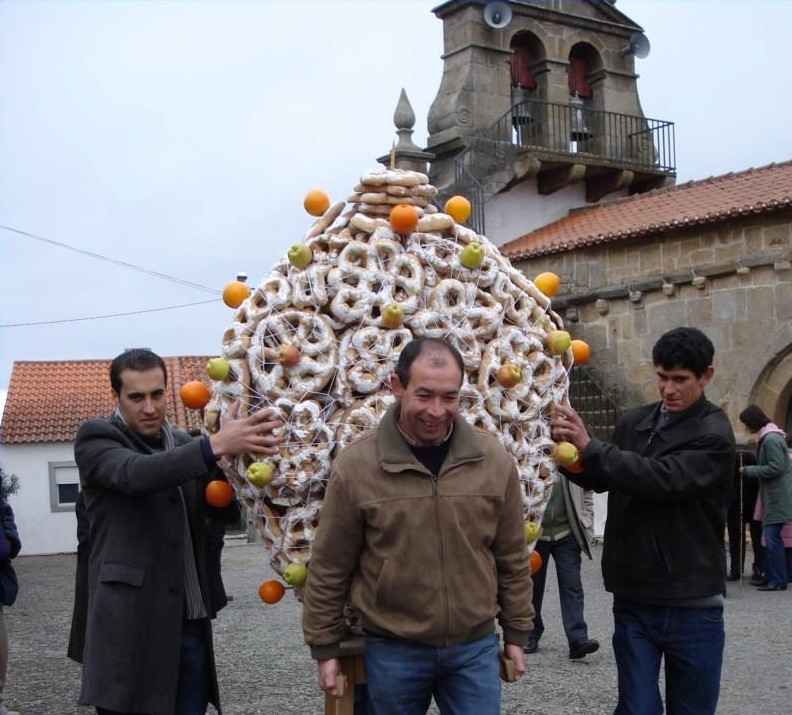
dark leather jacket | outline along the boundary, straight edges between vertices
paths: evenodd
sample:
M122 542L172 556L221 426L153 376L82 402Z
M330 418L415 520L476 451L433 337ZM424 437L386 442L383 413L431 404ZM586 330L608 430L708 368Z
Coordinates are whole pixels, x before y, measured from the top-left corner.
M702 397L683 413L671 415L668 423L660 429L655 429L661 403L650 404L631 411L621 419L615 430L613 444L592 440L583 452L584 473L567 476L582 486L609 493L602 565L605 587L617 597L640 602L697 599L724 593L725 570L724 528L735 463L735 445L733 432L725 412Z

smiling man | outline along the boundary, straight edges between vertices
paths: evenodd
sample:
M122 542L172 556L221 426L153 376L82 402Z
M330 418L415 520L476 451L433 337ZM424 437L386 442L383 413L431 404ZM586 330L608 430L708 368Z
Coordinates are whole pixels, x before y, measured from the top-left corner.
M304 602L303 625L306 640L318 662L320 688L336 695L336 677L340 674L339 647L347 601L360 610L366 636L364 656L367 681L369 715L424 715L434 697L442 715L496 715L500 713L499 640L495 630L496 617L503 629L505 655L514 661L517 678L524 674L523 648L532 626L531 585L524 532L521 489L515 463L496 436L472 428L458 413L464 366L461 356L453 346L440 340L419 339L404 346L391 382L396 401L377 427L344 450L334 462L311 559Z
M272 433L281 423L266 409L238 419L239 403L230 406L217 433L197 439L171 428L165 418L167 375L163 359L147 349L132 349L114 358L110 368L110 381L117 408L110 417L89 420L80 426L75 443L75 458L80 474L81 534L80 567L88 562L85 588L76 588L75 621L69 653L83 662L81 704L95 706L99 715L204 715L210 701L220 711L210 623L212 605L208 593L204 544L204 515L223 520L223 510L205 506L204 483L213 475L218 456L244 453L273 454L281 439Z
M606 589L614 594L614 649L618 672L619 698L616 715L658 715L664 711L658 683L661 660L665 658L665 704L667 713L715 714L718 697L724 643L723 598L726 572L724 530L735 460L734 434L725 413L706 399L703 391L713 376L714 346L700 330L681 327L665 333L655 344L652 355L660 401L632 410L619 421L611 444L590 438L581 419L574 410L562 407L552 424L554 439L570 441L581 451L583 473L565 475L582 487L609 493L602 566Z

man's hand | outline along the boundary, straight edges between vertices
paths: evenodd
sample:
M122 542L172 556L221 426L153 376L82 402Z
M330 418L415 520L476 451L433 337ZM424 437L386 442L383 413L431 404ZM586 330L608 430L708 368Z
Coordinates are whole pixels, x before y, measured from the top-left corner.
M566 441L572 443L581 453L589 443L590 439L585 424L576 411L570 407L559 405L556 407L557 413L557 417L550 421L553 439L557 442Z
M239 418L240 401L238 398L228 409L217 432L209 437L212 450L215 456L234 455L245 453L251 453L257 455L271 455L277 453L277 447L284 439L275 431L284 424L270 408L260 410L244 418Z
M329 695L340 697L345 693L343 691L339 692L338 687L339 681L339 677L343 679L341 672L339 659L333 658L334 659L322 660L317 661L319 676L319 685L322 690ZM344 678L344 690L348 685Z
M513 661L515 665L515 675L517 681L526 673L524 653L522 646L509 643L506 643L504 647L504 651L507 657Z

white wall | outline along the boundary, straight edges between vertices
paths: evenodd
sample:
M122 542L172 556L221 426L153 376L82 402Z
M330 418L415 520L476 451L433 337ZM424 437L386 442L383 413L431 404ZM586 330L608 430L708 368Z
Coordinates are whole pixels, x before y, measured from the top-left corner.
M51 444L18 444L2 445L2 462L5 472L18 476L20 489L8 499L14 511L15 519L22 543L21 554L26 555L75 552L77 547L76 528L76 517L73 510L52 512L50 497L49 462L70 462L74 460L73 443Z
M594 205L586 203L584 181L563 188L552 194L544 196L538 194L536 179L530 179L519 184L506 193L497 194L485 203L485 234L490 241L498 246L565 217L572 209ZM611 200L627 195L627 189L608 195L605 200Z

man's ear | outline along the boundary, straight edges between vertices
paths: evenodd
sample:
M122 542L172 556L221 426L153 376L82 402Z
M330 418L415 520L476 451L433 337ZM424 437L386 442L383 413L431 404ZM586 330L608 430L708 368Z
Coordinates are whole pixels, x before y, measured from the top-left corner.
M393 393L397 400L400 400L404 393L404 387L401 382L397 375L395 373L391 375L391 389Z
M700 379L702 386L706 386L710 381L713 377L715 373L715 368L711 365L706 368Z

